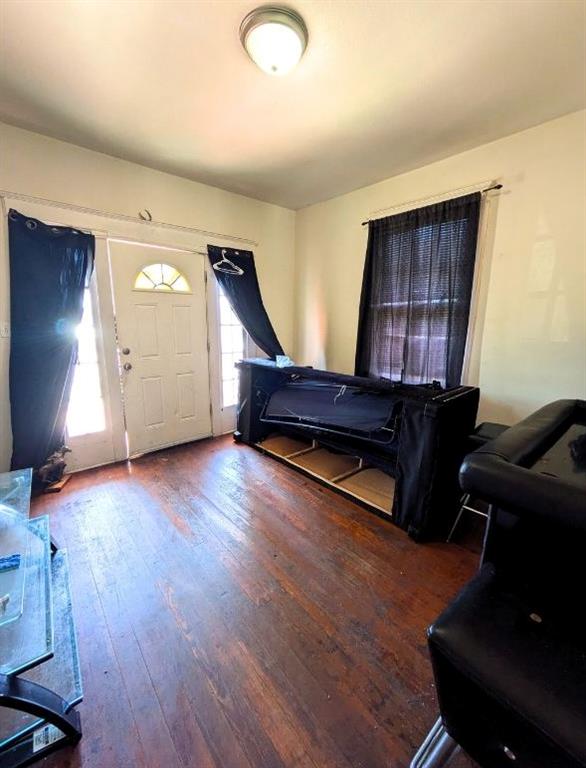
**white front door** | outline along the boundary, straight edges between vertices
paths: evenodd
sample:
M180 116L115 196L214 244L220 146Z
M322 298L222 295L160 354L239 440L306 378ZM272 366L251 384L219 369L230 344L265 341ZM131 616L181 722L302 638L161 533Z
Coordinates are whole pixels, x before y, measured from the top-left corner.
M118 347L128 444L130 456L175 444L191 441L211 435L210 393L204 259L199 254L110 239L109 248L114 296Z

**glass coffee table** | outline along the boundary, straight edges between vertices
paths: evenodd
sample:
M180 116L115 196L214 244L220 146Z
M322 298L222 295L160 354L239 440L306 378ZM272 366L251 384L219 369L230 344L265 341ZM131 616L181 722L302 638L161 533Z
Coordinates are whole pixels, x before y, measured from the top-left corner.
M79 741L81 734L79 713L73 708L82 700L81 676L70 594L67 551L51 545L48 516L29 518L32 473L29 469L0 474L0 765L4 768L20 767L43 757L56 748Z

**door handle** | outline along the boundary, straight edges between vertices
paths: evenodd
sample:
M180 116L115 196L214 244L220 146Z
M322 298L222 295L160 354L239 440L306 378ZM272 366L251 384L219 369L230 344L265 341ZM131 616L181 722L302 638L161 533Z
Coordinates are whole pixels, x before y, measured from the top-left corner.
M130 354L130 349L127 347L123 347L125 348L122 348L121 352L123 355L127 355Z
M132 369L132 364L128 362L123 364L123 369L126 371L128 371Z

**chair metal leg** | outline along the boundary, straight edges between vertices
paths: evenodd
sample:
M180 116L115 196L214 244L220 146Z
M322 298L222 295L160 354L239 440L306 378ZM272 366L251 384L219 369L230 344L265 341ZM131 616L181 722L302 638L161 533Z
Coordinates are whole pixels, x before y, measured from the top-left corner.
M461 499L460 507L459 512L453 525L446 540L447 544L450 542L463 514L464 510L470 499L470 494L464 494Z
M440 768L447 765L451 758L461 750L456 741L448 734L444 727L440 718L438 718L411 762L410 768Z

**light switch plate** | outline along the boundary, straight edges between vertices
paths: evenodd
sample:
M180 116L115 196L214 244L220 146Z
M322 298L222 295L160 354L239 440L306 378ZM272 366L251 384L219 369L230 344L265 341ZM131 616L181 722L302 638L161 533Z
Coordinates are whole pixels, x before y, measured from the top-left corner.
M0 337L3 338L8 338L10 335L10 323L7 321L0 321Z

